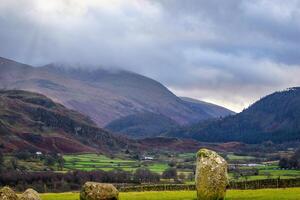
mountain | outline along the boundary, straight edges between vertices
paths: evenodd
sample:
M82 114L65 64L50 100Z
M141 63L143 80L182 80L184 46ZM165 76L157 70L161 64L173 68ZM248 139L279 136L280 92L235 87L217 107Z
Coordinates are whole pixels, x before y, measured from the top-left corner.
M210 103L194 99L187 97L181 97L181 98L187 106L194 110L195 111L202 114L206 119L215 118L225 117L226 116L235 114L236 113L226 108Z
M78 152L99 152L106 153L118 151L119 152L123 149L131 145L129 141L121 137L117 137L106 131L97 127L95 123L89 118L75 111L68 109L62 105L54 102L45 96L40 94L18 90L0 90L0 148L6 152L28 150L32 151L55 152L71 153Z
M76 69L56 64L52 64L41 67L34 67L3 58L0 58L0 88L7 89L17 89L26 90L43 94L64 105L68 108L76 110L87 115L101 127L103 127L114 121L124 117L144 113L152 113L165 116L180 125L185 125L197 122L201 120L207 119L208 115L200 109L195 109L180 98L176 96L160 83L154 80L138 74L126 71L100 69L88 70L81 68Z
M276 92L261 99L247 109L240 113L235 115L216 120L209 120L190 126L171 131L165 134L165 136L192 138L200 141L211 142L221 142L238 141L248 143L259 143L265 141L282 142L300 140L300 87L294 87L296 88L291 88L284 91Z
M173 120L163 115L150 112L143 112L145 113L140 113L122 117L109 123L105 128L113 132L124 134L132 138L137 138L139 139L144 138L155 137L159 136L163 133L173 130L175 130L181 126ZM209 103L185 97L181 97L181 99L187 107L188 107L202 116L202 120L209 119L218 118L226 116L235 114L235 113L225 108Z
M163 115L149 112L143 112L145 113L140 113L122 117L109 123L105 128L113 132L124 134L131 138L135 138L139 139L144 138L155 137L159 136L164 133L169 131L178 129L180 127L178 123L167 117ZM226 116L235 114L234 112L220 106L197 100L185 97L181 97L185 104L193 110L200 114L204 119L209 119L218 118Z
M149 112L145 112L147 113L140 113L133 115L126 116L116 120L107 125L105 128L113 132L120 133L124 134L132 138L143 138L154 137L158 136L162 133L178 127L179 126L176 122L169 118L163 115Z

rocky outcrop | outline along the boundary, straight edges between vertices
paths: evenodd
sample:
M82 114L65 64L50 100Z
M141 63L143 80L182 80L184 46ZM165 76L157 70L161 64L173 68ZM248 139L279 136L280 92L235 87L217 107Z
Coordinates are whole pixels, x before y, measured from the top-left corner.
M225 198L226 188L228 184L227 163L224 159L215 152L210 150L204 149L200 149L197 154L196 175L195 179L196 183L197 195L198 200L222 200Z
M0 200L18 200L18 198L16 194L13 190L8 187L5 187L1 189L0 192Z
M111 184L107 184L92 182L88 182L84 184L80 193L80 200L118 200L119 198L119 193L117 189Z
M36 190L31 189L27 189L20 197L19 199L22 200L41 200L40 196L39 196L38 192L34 191Z

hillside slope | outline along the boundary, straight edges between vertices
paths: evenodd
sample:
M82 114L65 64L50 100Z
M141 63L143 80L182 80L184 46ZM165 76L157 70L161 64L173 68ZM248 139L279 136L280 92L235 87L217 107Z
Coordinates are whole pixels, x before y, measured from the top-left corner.
M21 89L41 93L62 104L69 108L76 110L87 115L100 126L103 127L113 121L131 115L148 112L163 115L181 125L184 125L197 122L201 120L207 119L207 115L192 108L186 104L186 102L177 97L159 82L138 74L126 71L111 71L102 69L92 70L75 69L65 68L65 66L55 65L54 64L36 68L13 61L8 59L0 58L0 88L13 89Z
M63 105L55 103L50 99L42 95L35 93L17 90L0 90L0 140L1 148L7 152L24 150L71 153L78 152L100 152L105 153L119 151L130 146L129 141L123 138L117 137L104 130L99 128L87 117L75 111L67 109Z
M178 124L174 121L169 118L165 117L164 115L147 112L143 113L132 115L127 116L116 120L107 125L105 128L113 132L120 133L132 138L141 138L154 137L158 136L162 133L178 127Z
M202 113L203 116L206 116L207 119L213 118L217 118L224 117L229 115L233 115L236 113L226 108L210 103L194 99L187 97L181 97L181 98L185 103L186 105L195 111L199 113Z
M155 137L159 136L164 133L173 130L175 130L181 126L173 120L163 115L150 112L144 112L123 117L122 117L109 123L105 128L113 132L117 132L118 133L123 134L131 138L136 138L138 139L151 137ZM220 106L205 102L185 97L181 97L181 98L185 105L202 116L202 120L217 118L235 114L234 112Z
M175 137L193 138L201 141L212 142L218 142L239 141L249 143L258 143L270 140L276 142L283 142L295 140L300 140L300 88L295 87L284 91L274 93L263 98L255 103L247 109L236 115L217 120L211 120L199 123L195 125L169 132L164 135Z

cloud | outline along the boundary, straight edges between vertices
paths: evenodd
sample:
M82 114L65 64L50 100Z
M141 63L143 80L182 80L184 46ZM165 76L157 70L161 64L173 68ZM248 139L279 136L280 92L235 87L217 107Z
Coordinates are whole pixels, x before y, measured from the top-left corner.
M217 0L189 0L185 1L177 0L161 0L157 1L137 0L126 1L122 0L101 1L95 0L43 0L2 0L0 7L0 55L35 65L41 65L51 62L66 62L121 68L137 72L151 77L163 83L170 88L177 94L190 96L203 99L221 104L238 111L263 96L271 92L300 84L299 76L300 72L300 45L300 0L294 0L286 2L279 0L229 0L225 3Z

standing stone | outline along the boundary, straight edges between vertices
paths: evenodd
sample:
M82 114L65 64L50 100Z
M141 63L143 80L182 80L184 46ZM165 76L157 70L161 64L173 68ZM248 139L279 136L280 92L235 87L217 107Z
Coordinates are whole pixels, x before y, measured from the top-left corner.
M8 187L5 187L1 189L0 192L0 200L18 200L18 198L16 194L13 190Z
M200 149L197 154L196 173L195 182L196 180L197 198L199 200L224 200L226 192L226 188L228 184L227 163L224 159L215 152L207 149Z
M80 193L80 200L116 200L120 199L118 197L119 193L117 189L111 184L107 184L92 182L86 182L83 186Z
M20 200L41 200L40 196L39 196L38 192L34 191L36 190L31 189L27 189L20 197Z

